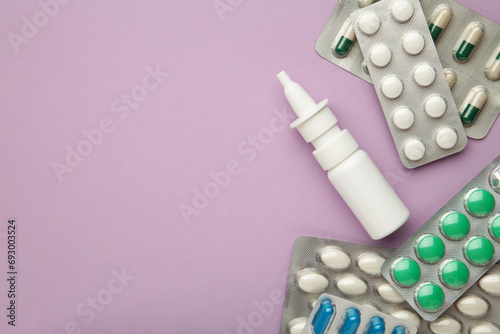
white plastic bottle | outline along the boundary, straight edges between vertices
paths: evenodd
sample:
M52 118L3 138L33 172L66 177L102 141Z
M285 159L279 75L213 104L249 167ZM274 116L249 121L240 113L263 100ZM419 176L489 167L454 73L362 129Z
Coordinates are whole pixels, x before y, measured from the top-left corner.
M283 71L277 76L284 88L285 95L298 118L290 126L298 130L306 142L311 142L315 148L313 154L323 169L328 172L328 178L365 229L372 239L376 240L386 237L404 224L409 219L409 211L366 152L360 150L357 142L347 130L341 130L337 125L337 120L327 105L328 99L323 100L318 105L301 86L290 79L291 78Z

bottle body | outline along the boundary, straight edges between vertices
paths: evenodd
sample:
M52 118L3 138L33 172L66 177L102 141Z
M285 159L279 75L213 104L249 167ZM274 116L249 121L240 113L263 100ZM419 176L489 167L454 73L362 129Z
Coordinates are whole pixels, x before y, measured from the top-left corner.
M277 75L284 88L285 96L298 117L290 126L297 129L305 141L312 144L315 148L313 154L323 170L328 171L328 176L330 181L366 230L372 239L378 240L392 233L406 222L409 217L409 211L399 198L367 153L359 149L359 144L346 129L341 130L338 126L336 118L328 106L328 98L317 104L305 90L290 78L283 70Z
M407 221L409 217L409 211L403 203L366 152L358 149L346 159L339 164L328 171L328 178L346 203L368 233L372 239L377 240L385 237L395 231Z

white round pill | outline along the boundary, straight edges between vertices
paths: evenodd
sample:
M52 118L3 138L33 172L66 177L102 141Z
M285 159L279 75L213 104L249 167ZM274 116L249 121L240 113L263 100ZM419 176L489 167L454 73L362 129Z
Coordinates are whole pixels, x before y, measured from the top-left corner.
M445 112L447 108L447 104L444 98L438 95L433 95L426 100L424 107L425 111L430 117L434 118L438 118L442 116Z
M390 50L388 46L381 44L377 45L371 49L370 54L370 59L373 64L378 67L384 67L388 65L391 60L392 56L391 50Z
M440 147L444 149L449 149L455 146L458 140L457 132L450 128L444 128L440 130L439 130L436 136L436 141L439 146Z
M301 334L307 322L307 318L305 317L300 317L292 320L288 323L288 327L289 331L290 334Z
M500 334L500 329L495 325L491 323L483 323L473 327L470 331L470 334Z
M461 333L461 325L458 321L453 318L444 316L446 317L441 317L431 323L430 326L431 331L435 334L457 334Z
M397 127L402 130L406 130L410 128L413 124L415 119L414 114L410 109L403 107L396 110L393 115L393 121L396 126Z
M401 80L397 77L395 76L391 76L387 77L382 80L381 87L383 95L387 97L387 98L394 99L400 96L403 90L403 84Z
M420 160L425 154L426 149L424 145L420 140L416 139L412 139L405 145L404 152L406 156L409 160L416 161Z
M370 275L379 276L381 275L381 269L383 264L385 260L383 257L378 254L372 253L363 253L359 258L357 264L358 262L358 267L364 272Z
M482 289L489 294L494 295L500 295L500 274L486 274L486 275L482 277L479 281L479 285L481 289Z
M488 312L489 306L486 301L479 297L474 295L469 295L471 296L467 296L460 298L456 304L457 309L464 314L471 317L480 317L484 316Z
M401 320L406 321L414 325L418 328L420 327L421 323L421 318L416 314L410 311L406 310L398 310L394 312L390 315Z
M340 278L337 282L337 288L343 293L348 296L352 297L364 295L367 291L368 288L365 282L358 277L353 275L347 275Z
M350 264L350 258L345 252L338 248L334 247L326 247L321 250L318 253L320 257L322 263L327 267L331 269L337 270L341 270L347 268Z
M402 303L405 299L388 283L384 283L380 285L379 285L377 289L377 291L380 297L386 302L392 304L397 304Z
M408 54L412 55L416 55L420 53L423 49L425 45L425 40L423 36L419 33L417 32L411 32L406 35L403 39L403 47Z
M305 292L310 293L319 293L324 291L328 286L329 282L327 278L315 270L313 269L304 269L297 272L296 277L297 277L296 281L300 289Z
M414 74L414 78L417 83L421 86L426 87L432 84L434 81L436 77L436 72L434 68L430 65L425 63L418 65L415 69Z
M363 14L358 20L358 25L361 31L366 34L369 35L373 35L379 30L381 23L380 19L378 15L372 12L368 12L370 13Z
M392 17L397 21L401 23L403 23L407 21L413 16L414 10L412 4L407 0L398 0L392 5L391 10Z

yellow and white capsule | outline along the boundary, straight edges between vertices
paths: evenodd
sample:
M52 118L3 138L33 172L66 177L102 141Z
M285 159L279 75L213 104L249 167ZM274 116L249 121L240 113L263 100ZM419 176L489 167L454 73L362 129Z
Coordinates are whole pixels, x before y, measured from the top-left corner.
M374 3L378 1L379 0L358 0L358 6L361 8L365 7Z
M480 42L484 34L484 27L481 23L477 22L472 22L467 26L458 42L455 47L453 53L454 58L459 62L463 63L469 60L474 50Z
M341 28L332 45L332 51L335 56L341 58L347 56L350 50L356 39L356 35L349 17L344 23Z
M447 26L451 19L453 15L451 8L448 5L442 4L437 6L433 13L429 22L429 27L434 43L438 40L444 30Z
M500 47L498 47L486 65L484 73L487 78L492 81L496 81L500 79Z
M460 109L460 113L462 122L465 126L473 124L476 119L486 103L488 99L488 92L483 86L477 86L472 88L462 105Z
M456 83L457 79L456 73L451 69L444 69L444 71L447 81L449 85L450 89L452 89Z

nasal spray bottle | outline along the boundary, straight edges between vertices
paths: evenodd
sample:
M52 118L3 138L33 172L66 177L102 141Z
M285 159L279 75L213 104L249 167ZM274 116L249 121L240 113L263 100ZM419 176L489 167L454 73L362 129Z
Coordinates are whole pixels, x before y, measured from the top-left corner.
M286 72L282 71L277 76L284 88L285 95L298 118L289 126L298 130L306 142L311 142L316 150L312 153L323 169L328 172L328 178L365 229L372 239L376 240L386 237L404 224L409 219L409 211L389 184L367 153L359 149L358 143L346 129L342 130L337 126L337 119L327 105L329 101L326 99L317 104L301 86L290 79Z

